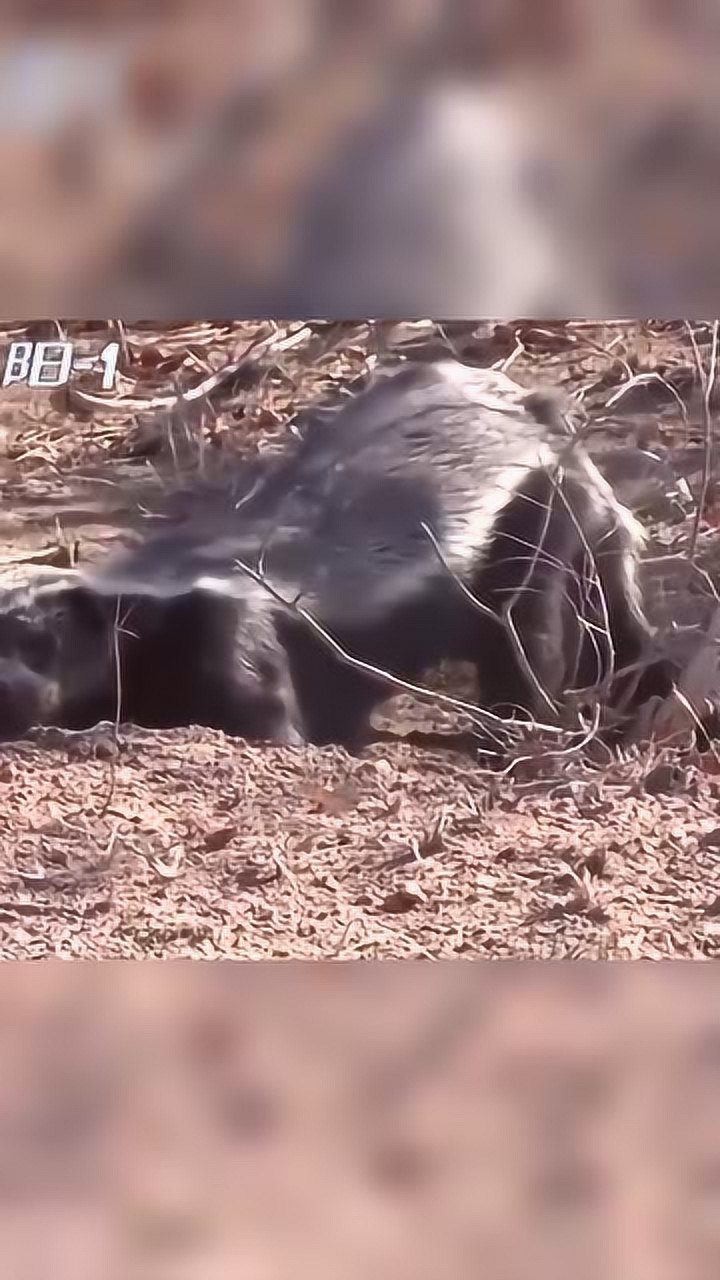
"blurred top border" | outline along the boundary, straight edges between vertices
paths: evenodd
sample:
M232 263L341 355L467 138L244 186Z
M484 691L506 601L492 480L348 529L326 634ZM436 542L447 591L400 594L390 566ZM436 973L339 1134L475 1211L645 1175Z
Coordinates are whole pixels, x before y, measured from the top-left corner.
M27 0L3 6L0 24L0 279L4 320L60 315L138 318L405 318L673 316L717 314L720 294L720 12L714 4L673 0L490 0L482 5L461 0L237 0L232 4Z

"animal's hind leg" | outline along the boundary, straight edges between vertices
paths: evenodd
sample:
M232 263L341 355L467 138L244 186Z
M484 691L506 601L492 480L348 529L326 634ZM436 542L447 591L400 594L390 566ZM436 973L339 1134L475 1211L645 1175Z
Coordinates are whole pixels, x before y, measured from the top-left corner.
M512 715L518 711L546 723L555 721L565 688L568 665L568 647L567 630L574 622L567 600L566 573L562 570L535 571L530 581L517 592L510 587L495 593L495 604L500 606L498 621L485 621L478 675L481 702L496 714Z
M228 678L217 681L206 680L197 693L197 722L223 731L230 736L245 738L249 741L261 741L284 745L301 745L307 740L303 730L301 717L292 689L281 689L274 683L265 690L250 689L244 681Z
M575 683L583 644L582 595L585 584L578 578L577 567L584 545L578 528L546 475L533 476L521 495L516 496L502 516L483 568L473 585L475 595L497 615L495 619L484 617L479 625L478 683L481 702L496 713L506 715L515 709L546 723L555 721L567 688Z
M234 736L286 745L301 745L307 738L285 648L278 634L273 611L227 601L211 601L205 598L202 607L206 614L203 654L194 674L193 699L199 721Z
M387 686L380 680L345 663L312 634L304 622L284 618L279 621L279 632L288 660L291 679L300 707L307 740L319 745L337 744L352 749L361 746L371 734L370 715L375 706L387 696Z
M626 530L616 527L601 539L594 550L598 581L606 605L612 654L611 702L635 708L653 696L667 697L671 693L674 670L671 662L661 657L652 657L650 653L652 633L642 611L634 552Z
M269 646L265 643L249 644L247 636L241 631L228 652L218 654L214 662L212 653L207 655L194 686L193 697L199 722L221 730L232 736L284 745L300 745L308 740L285 652L280 644Z
M652 654L652 630L645 616L637 574L642 535L633 529L629 513L624 512L600 477L594 482L588 463L588 483L571 479L564 485L563 495L568 521L575 529L579 544L576 556L574 578L581 605L577 612L582 624L580 644L577 654L575 688L601 690L607 705L617 711L630 713L655 694L665 698L671 692L674 670L670 661Z

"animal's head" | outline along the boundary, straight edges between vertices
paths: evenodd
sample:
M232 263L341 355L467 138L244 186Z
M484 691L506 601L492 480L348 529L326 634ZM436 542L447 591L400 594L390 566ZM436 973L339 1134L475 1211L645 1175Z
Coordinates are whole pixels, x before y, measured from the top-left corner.
M13 740L35 725L52 722L60 710L69 685L76 687L83 679L92 678L93 667L107 660L107 607L83 587L54 585L11 589L0 594L0 739Z

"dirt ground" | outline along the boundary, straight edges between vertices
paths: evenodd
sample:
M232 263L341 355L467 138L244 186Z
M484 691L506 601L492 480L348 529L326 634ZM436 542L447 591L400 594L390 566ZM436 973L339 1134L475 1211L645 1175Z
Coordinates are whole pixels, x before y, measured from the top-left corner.
M252 748L199 729L166 733L130 730L117 747L111 735L91 734L56 745L23 743L4 750L0 774L3 798L0 838L0 942L3 956L268 958L311 957L648 957L720 955L720 781L695 765L639 760L594 772L578 765L540 782L492 782L469 761L402 744L374 746L355 759L340 750Z
M407 727L432 727L416 708L409 721L390 713L384 722L397 733L353 756L337 749L252 747L200 728L167 732L105 727L77 736L47 730L0 750L0 957L312 957L705 957L720 954L720 762L715 754L647 748L601 764L574 754L493 776L472 753L402 741ZM205 451L277 446L294 411L362 372L372 351L416 341L446 344L480 363L505 362L517 378L560 382L588 412L599 442L664 445L695 496L704 489L704 517L696 529L693 511L648 513L657 613L673 619L672 642L698 644L714 607L715 491L706 466L709 418L702 410L702 368L710 366L710 330L697 328L695 349L683 326L540 326L481 326L472 335L436 329L389 335L370 326L203 327L162 335L140 329L124 335L126 361L116 395L103 405L87 377L62 397L9 392L1 403L0 532L6 565L24 558L48 563L90 558L130 527L133 512L173 470L198 464ZM253 363L178 409L152 400L211 378L255 342ZM683 596L668 593L668 560Z

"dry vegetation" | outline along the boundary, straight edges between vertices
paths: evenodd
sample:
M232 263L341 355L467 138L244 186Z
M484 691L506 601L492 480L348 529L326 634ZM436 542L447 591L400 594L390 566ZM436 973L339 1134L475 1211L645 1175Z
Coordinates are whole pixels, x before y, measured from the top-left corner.
M446 956L583 955L716 955L720 930L719 757L699 754L682 738L675 748L637 748L613 763L570 753L492 777L472 755L402 741L405 729L445 726L407 698L393 704L382 721L396 734L354 758L338 750L251 748L206 731L94 733L72 738L50 732L1 752L0 953L8 955ZM138 512L175 475L259 448L280 448L295 414L329 392L344 389L390 348L421 355L448 349L466 360L507 367L518 380L559 383L587 414L589 446L600 455L638 445L666 451L675 479L688 485L693 501L674 504L665 472L636 478L621 469L616 478L648 522L652 539L646 575L653 616L707 693L713 690L716 648L707 639L716 611L718 494L712 466L717 332L713 325L535 322L502 325L200 324L160 331L151 325L60 326L80 346L98 348L112 335L122 343L121 371L113 395L99 393L100 374L83 374L63 393L6 391L0 404L3 560L61 563L87 559L132 527ZM55 337L56 326L43 325L30 336ZM4 339L26 336L6 326Z

